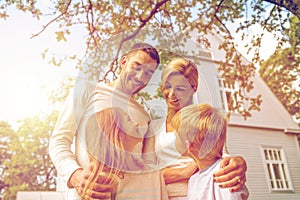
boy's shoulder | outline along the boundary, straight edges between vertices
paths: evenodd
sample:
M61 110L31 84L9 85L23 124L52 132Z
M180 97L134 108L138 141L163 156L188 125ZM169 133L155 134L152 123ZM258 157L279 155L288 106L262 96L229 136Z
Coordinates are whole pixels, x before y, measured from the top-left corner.
M240 190L236 192L230 192L229 188L220 188L217 182L216 184L213 180L213 173L219 170L220 168L220 161L223 159L221 158L209 167L201 172L201 171L196 173L190 177L188 184L188 191L189 199L193 200L208 199L223 199L240 200L244 200L248 199L248 195L249 195L247 187L245 186ZM208 187L203 187L203 185L205 185Z

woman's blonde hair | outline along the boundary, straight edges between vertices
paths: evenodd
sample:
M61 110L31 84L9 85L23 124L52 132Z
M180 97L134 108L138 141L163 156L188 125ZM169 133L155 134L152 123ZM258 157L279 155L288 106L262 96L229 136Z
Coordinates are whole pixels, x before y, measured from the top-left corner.
M177 58L172 59L167 65L162 72L161 79L162 80L161 85L164 86L168 78L171 74L179 74L183 75L190 84L192 88L196 91L198 86L198 73L197 66L192 62L191 61L181 57L177 57Z
M196 105L190 105L183 108L173 117L171 125L174 129L176 133L177 138L181 141L181 144L187 144L186 149L189 148L190 152L195 156L199 158L208 158L206 159L221 158L222 156L222 152L223 148L226 138L227 120L225 116L217 109L207 104L198 104Z

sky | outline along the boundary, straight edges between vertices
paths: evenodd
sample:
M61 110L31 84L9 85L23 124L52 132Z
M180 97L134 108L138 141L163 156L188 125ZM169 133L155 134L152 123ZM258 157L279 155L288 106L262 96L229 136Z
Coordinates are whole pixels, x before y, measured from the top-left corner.
M34 114L48 106L47 96L50 91L58 87L63 79L76 75L75 66L66 64L60 67L56 67L48 63L48 61L42 58L42 52L49 47L50 54L54 54L60 56L64 56L66 51L77 53L83 55L84 51L84 40L83 36L77 35L72 36L68 42L57 43L54 32L56 27L51 27L39 36L31 39L32 34L39 32L44 24L46 24L46 20L42 21L38 21L34 19L28 14L13 10L10 17L6 20L0 19L0 89L1 93L0 102L0 120L7 121L13 123L26 117Z
M51 26L39 36L31 39L32 34L39 32L46 23L48 19L40 21L35 20L29 15L12 9L8 12L12 15L6 20L0 19L0 85L1 96L0 97L0 120L7 121L11 124L23 119L27 116L32 116L49 106L47 98L47 94L52 90L60 86L61 81L71 76L76 76L75 64L67 63L60 67L56 67L48 63L48 61L43 59L41 55L44 50L49 48L50 54L54 54L58 56L64 56L66 51L69 54L75 53L83 57L85 49L84 42L84 35L80 35L83 31L77 30L72 32L71 36L67 42L57 42L55 36L56 27ZM261 51L265 53L264 58L272 53L275 47L274 38L270 35L264 40L262 49ZM240 51L245 54L245 50L240 47Z

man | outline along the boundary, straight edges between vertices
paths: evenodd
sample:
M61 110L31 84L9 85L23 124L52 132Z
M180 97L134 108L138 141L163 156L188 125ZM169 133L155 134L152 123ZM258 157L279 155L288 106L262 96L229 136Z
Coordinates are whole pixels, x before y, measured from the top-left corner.
M99 82L96 86L87 82L83 84L79 84L75 87L73 92L68 97L60 114L55 128L49 143L49 154L58 172L67 183L68 188L73 189L68 191L68 199L77 199L81 196L90 174L92 170L92 166L88 164L84 165L82 161L85 156L81 151L83 147L80 147L80 138L76 135L82 119L86 114L88 103L93 95L93 92L100 83ZM131 97L145 87L148 83L160 62L159 54L155 48L146 43L138 43L133 46L128 54L122 57L120 62L121 66L121 74L117 79L106 85L117 91ZM111 186L107 184L103 183L104 178L100 176L96 183L88 194L87 198L99 199L108 198L110 197ZM75 153L71 150L71 146L75 138ZM131 101L138 107L136 102L131 98ZM118 104L118 102L113 103Z

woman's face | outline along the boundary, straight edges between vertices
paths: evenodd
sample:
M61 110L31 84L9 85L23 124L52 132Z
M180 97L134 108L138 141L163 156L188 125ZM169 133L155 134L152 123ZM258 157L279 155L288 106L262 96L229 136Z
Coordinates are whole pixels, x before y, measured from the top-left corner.
M183 75L179 74L171 74L167 79L162 89L168 108L171 109L179 110L184 107L193 103L193 96L195 92L193 88L188 81Z

